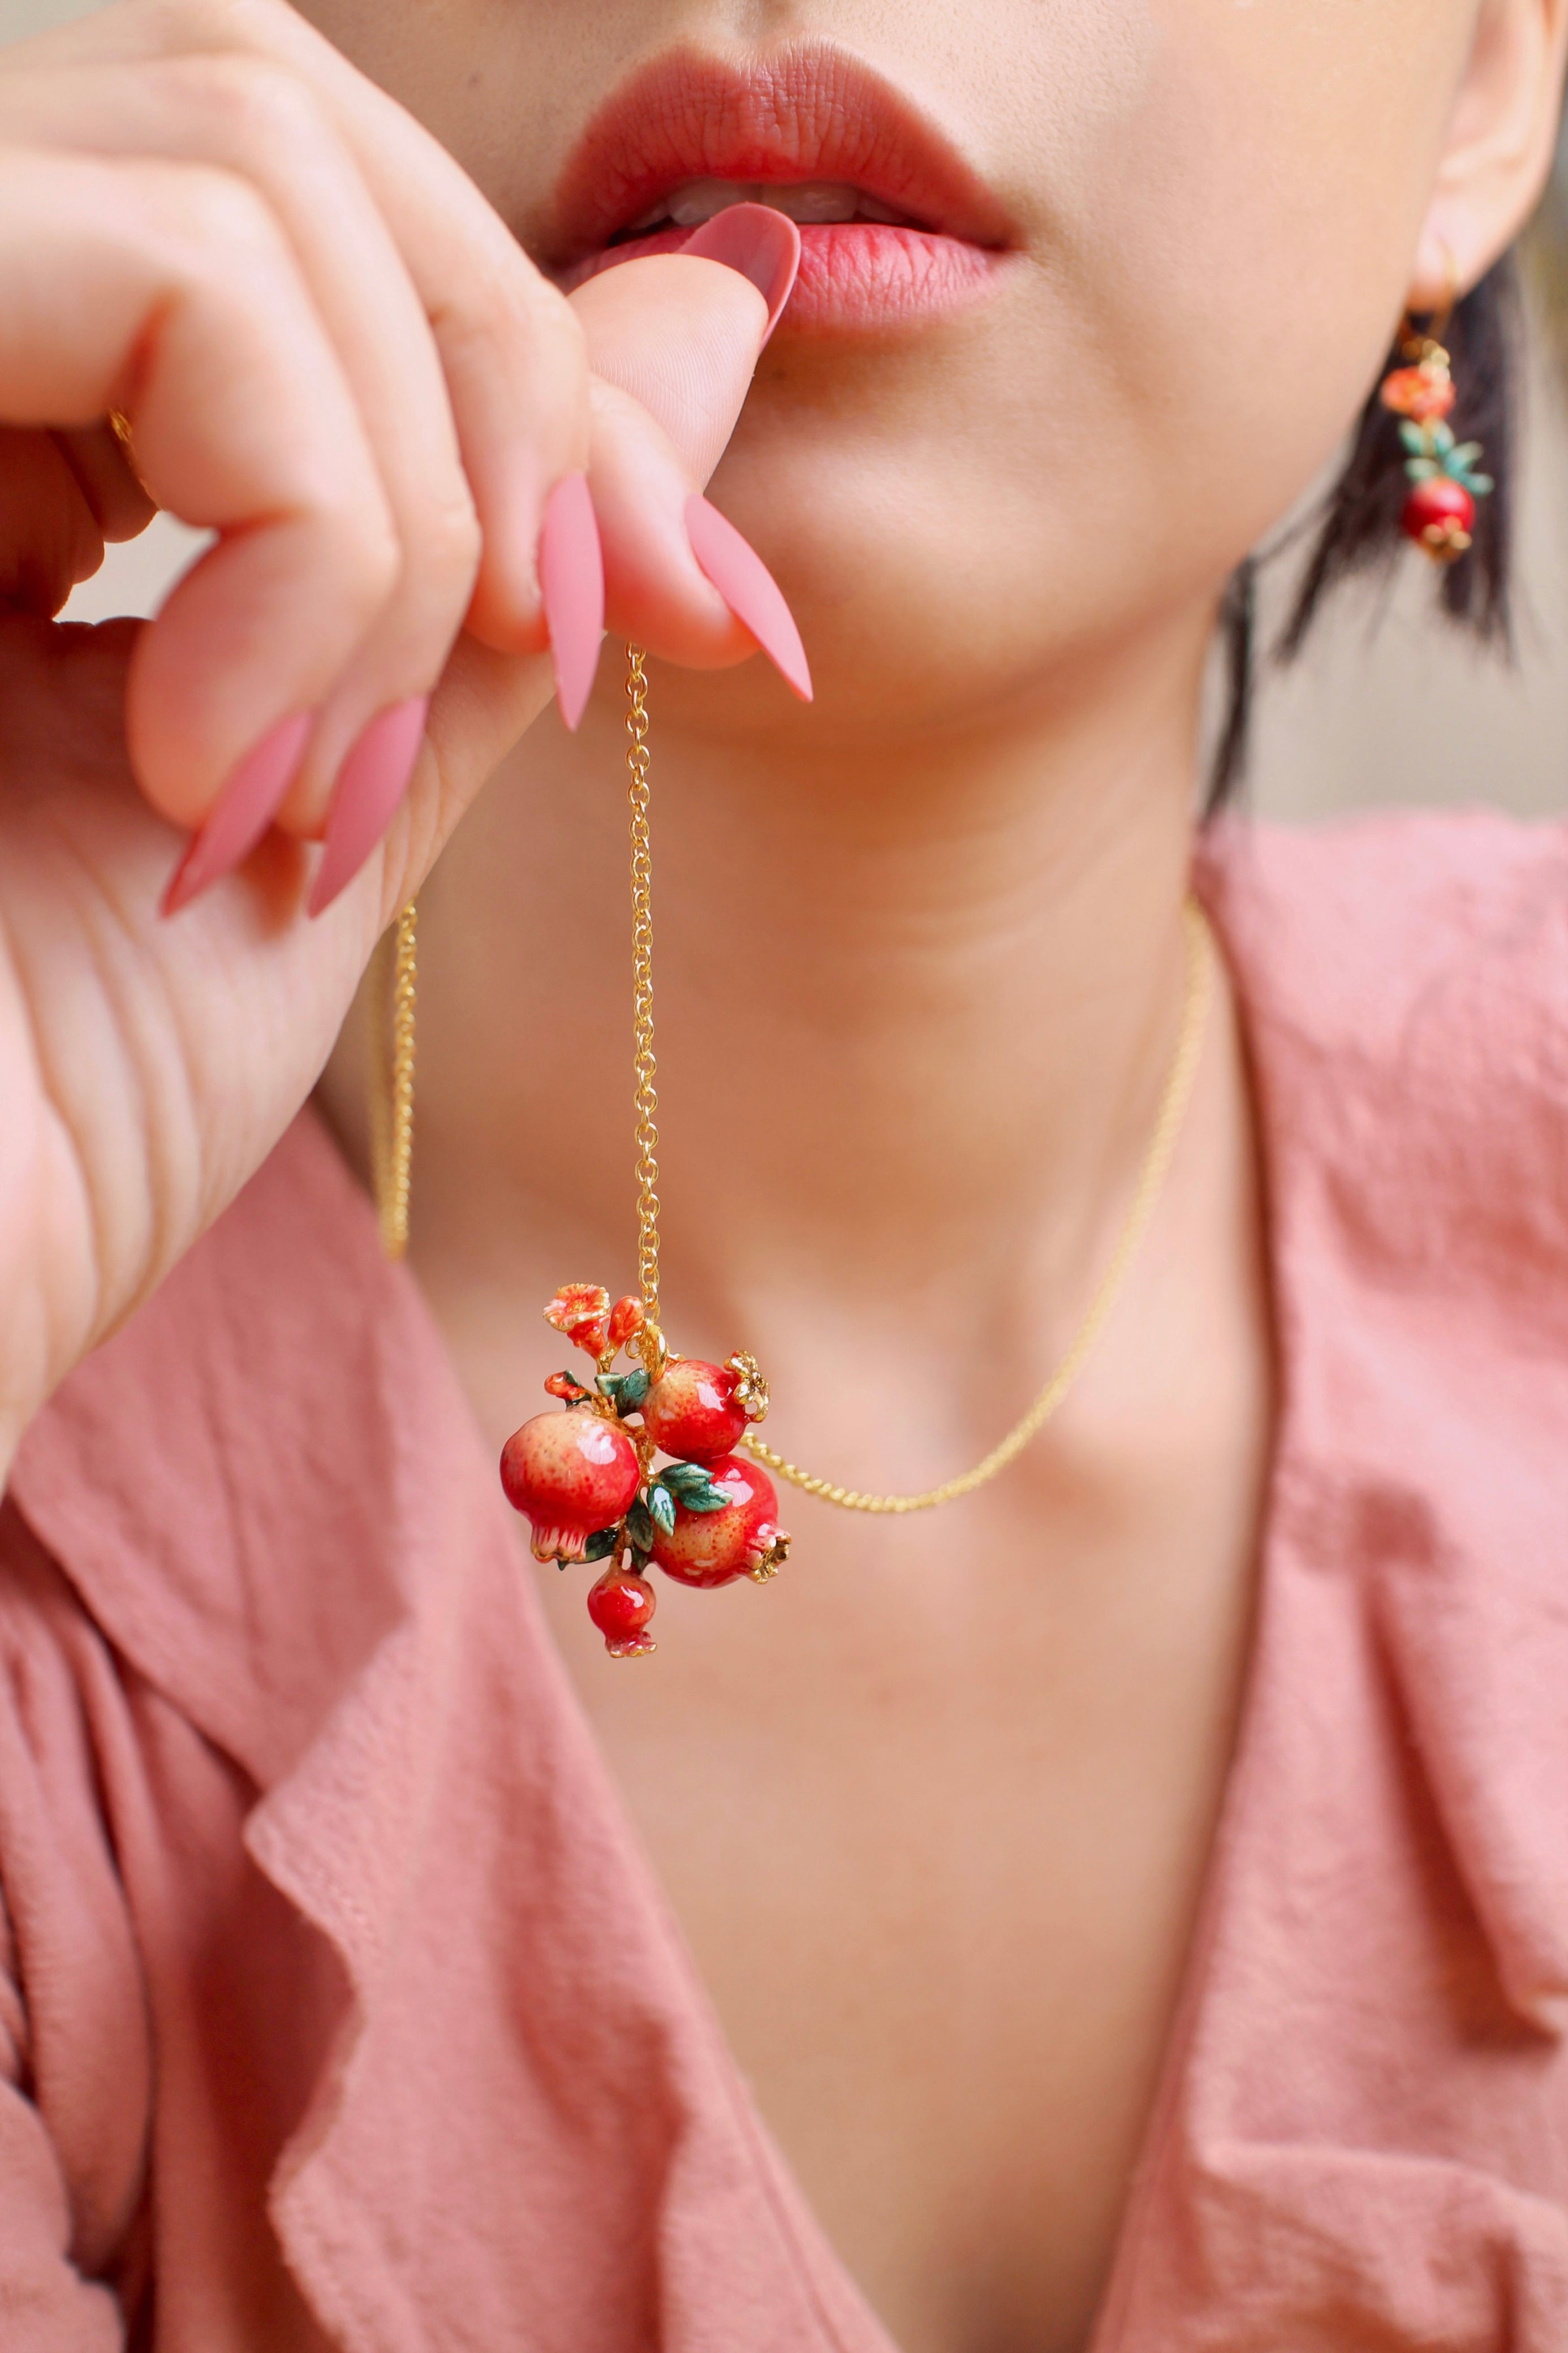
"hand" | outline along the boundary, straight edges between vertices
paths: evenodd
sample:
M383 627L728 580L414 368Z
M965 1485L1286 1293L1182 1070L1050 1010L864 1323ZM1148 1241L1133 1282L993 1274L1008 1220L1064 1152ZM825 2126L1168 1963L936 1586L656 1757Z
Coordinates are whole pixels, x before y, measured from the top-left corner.
M686 514L732 430L797 240L780 215L726 215L704 237L736 267L683 254L625 264L565 298L541 275L447 153L278 0L128 0L68 30L0 54L0 1460L62 1375L137 1305L262 1161L315 1082L376 935L421 880L477 788L552 693L552 669L579 709L597 651L595 512L611 626L668 659L704 667L744 659L757 644L695 558ZM217 536L153 622L68 628L50 618L112 540L134 536L160 505ZM772 584L722 543L703 559L802 683L805 663ZM167 921L157 910L183 843L195 828ZM132 457L104 419L125 417Z

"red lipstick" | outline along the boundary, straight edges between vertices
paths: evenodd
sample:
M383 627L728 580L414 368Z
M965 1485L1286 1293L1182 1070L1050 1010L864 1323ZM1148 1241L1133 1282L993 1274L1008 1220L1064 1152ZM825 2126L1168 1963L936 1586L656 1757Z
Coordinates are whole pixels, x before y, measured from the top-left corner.
M881 332L915 325L968 306L992 290L1014 246L1013 227L1001 206L946 135L877 73L832 44L804 43L743 66L683 47L638 69L603 106L580 138L558 186L545 259L567 288L628 258L680 248L694 232L692 216L726 201L778 201L799 220L802 268L779 332Z

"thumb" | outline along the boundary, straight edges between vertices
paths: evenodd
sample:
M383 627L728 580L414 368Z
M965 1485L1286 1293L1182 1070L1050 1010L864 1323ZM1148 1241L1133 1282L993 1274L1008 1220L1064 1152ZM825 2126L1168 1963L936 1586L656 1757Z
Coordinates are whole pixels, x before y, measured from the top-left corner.
M693 504L728 444L749 389L757 357L793 287L800 249L795 226L771 207L730 207L678 254L649 257L606 270L578 288L570 299L584 332L594 381L590 480L605 556L606 617L612 630L687 667L715 668L745 659L761 643L796 691L809 695L809 675L799 637L781 595L753 552L712 509Z
M583 329L591 369L637 400L658 423L692 470L694 490L704 486L727 445L750 385L757 359L794 288L802 247L796 224L772 207L749 204L730 207L699 228L678 251L603 270L580 287L570 300Z

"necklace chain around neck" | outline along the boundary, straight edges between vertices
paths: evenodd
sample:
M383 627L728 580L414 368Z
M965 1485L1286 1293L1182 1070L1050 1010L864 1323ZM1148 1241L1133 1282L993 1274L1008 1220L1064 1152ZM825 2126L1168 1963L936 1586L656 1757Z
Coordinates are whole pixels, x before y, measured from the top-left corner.
M1125 1285L1163 1187L1184 1122L1203 1044L1212 988L1214 953L1208 923L1195 900L1185 902L1186 980L1177 1042L1132 1198L1104 1272L1063 1356L1018 1423L973 1468L925 1491L908 1494L866 1493L809 1472L767 1445L752 1426L738 1442L784 1482L837 1508L871 1514L898 1515L931 1510L974 1492L1010 1466L1054 1416L1082 1370ZM640 647L628 647L626 728L633 920L634 1053L639 1279L650 1344L662 1354L658 1327L659 1254L657 1103L653 1005L649 764L645 657ZM372 1057L379 1077L372 1105L375 1187L387 1256L402 1257L407 1241L413 1131L416 978L416 914L410 901L384 944L383 997L391 996L391 1054Z

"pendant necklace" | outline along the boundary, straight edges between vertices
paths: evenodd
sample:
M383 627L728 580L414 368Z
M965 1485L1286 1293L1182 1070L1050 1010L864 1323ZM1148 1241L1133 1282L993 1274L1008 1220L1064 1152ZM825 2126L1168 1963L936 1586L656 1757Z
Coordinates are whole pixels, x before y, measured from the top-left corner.
M626 682L631 871L637 1291L614 1300L602 1284L563 1283L544 1309L545 1321L591 1361L584 1377L563 1369L543 1384L554 1408L522 1423L501 1452L500 1479L510 1503L531 1523L531 1552L542 1562L604 1564L586 1598L589 1614L614 1658L647 1656L657 1648L648 1629L658 1603L649 1567L685 1586L713 1589L745 1577L765 1585L787 1557L791 1538L779 1528L773 1477L837 1508L882 1516L927 1511L974 1492L1013 1463L1057 1411L1084 1366L1123 1287L1163 1186L1190 1102L1212 987L1212 945L1205 917L1191 897L1184 906L1187 968L1177 1041L1135 1188L1106 1269L1064 1355L1023 1418L976 1465L931 1489L909 1494L868 1493L808 1472L763 1442L757 1430L769 1411L769 1390L754 1358L742 1350L720 1365L674 1353L661 1331L647 689L644 653L628 647ZM417 919L411 901L378 948L378 994L389 1032L374 1062L372 1104L372 1167L385 1253L395 1260L407 1250L412 1163Z

